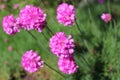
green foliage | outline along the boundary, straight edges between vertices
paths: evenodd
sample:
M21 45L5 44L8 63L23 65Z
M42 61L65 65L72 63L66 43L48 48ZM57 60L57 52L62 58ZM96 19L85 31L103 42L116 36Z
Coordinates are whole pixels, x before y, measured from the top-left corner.
M77 4L78 1L76 0L72 3L76 5L76 20L82 32L82 33L79 32L76 26L77 26L75 23L73 27L64 27L57 22L56 19L55 14L56 16L56 12L55 10L57 5L57 1L51 2L54 0L45 0L42 4L41 0L35 0L37 1L31 0L26 0L27 5L28 4L33 4L39 6L43 8L47 14L47 22L50 29L55 33L59 31L63 31L67 34L72 34L76 45L74 57L76 62L79 67L78 72L72 75L68 75L62 74L67 78L65 79L60 76L60 75L46 67L46 66L41 70L37 73L35 73L36 78L36 80L48 80L46 79L53 80L120 80L120 62L119 64L120 58L120 21L118 17L119 16L119 12L117 9L116 14L114 10L119 8L116 5L109 3L109 0L108 1L107 3L101 4L96 3L85 7L84 8L80 8ZM58 59L53 55L51 53L49 49L49 40L50 36L49 35L50 33L46 28L43 30L44 34L47 38L47 39L41 34L35 31L31 31L39 40L42 44L41 45L43 46L39 46L37 42L25 31L22 30L21 32L13 36L9 36L3 32L3 30L1 26L0 29L0 35L1 33L0 40L0 57L1 55L0 62L0 80L12 80L14 77L14 80L21 80L27 76L31 78L33 77L28 73L24 72L22 68L20 63L22 54L27 50L32 49L39 52L43 60L56 70L58 70L57 65L57 61ZM2 2L5 3L7 7L3 10L0 13L1 17L0 18L0 22L2 22L2 18L7 15L12 13L16 16L18 16L19 10L26 4L23 4L24 0L19 1L17 0L8 0L8 2ZM112 21L109 23L104 23L100 18L101 13L106 12L108 12L109 7L107 6L110 4L113 17ZM16 10L12 9L15 3L19 3L20 5L19 9ZM8 51L8 46L12 46L13 47L13 51ZM44 78L47 76L49 78Z

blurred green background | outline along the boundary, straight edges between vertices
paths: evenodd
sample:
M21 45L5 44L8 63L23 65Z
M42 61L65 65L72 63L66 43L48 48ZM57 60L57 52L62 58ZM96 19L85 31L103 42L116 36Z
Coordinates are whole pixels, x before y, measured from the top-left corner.
M0 28L0 80L120 80L120 49L120 1L118 0L104 0L104 3L99 3L99 1L97 0L88 0L88 4L85 0L57 0L59 1L53 0L0 0L0 7L4 5L5 7L4 9L0 9L0 23L1 21ZM21 58L24 52L27 50L34 49L32 50L38 51L43 60L50 65L50 66L59 71L57 67L57 57L53 55L52 54L49 50L49 37L50 39L49 33L50 33L46 28L42 31L47 38L46 40L43 34L39 33L36 31L31 31L34 35L38 37L39 41L42 43L43 47L40 47L37 43L26 31L22 30L21 31L21 32L11 36L6 34L3 30L2 25L2 21L3 17L10 14L14 14L17 17L21 8L28 4L34 4L35 6L39 6L44 10L47 15L47 23L49 28L55 33L59 31L63 31L67 34L72 34L75 41L76 46L75 59L78 65L79 65L79 69L77 73L72 75L68 75L62 74L66 76L66 79L50 69L46 66L39 71L33 74L30 74L24 71L21 65ZM76 9L76 19L83 34L79 33L76 27L75 23L73 27L63 27L65 26L59 24L56 19L56 8L58 4L62 3L63 2L67 2L72 4L75 5ZM112 21L108 23L104 23L100 18L101 14L105 12L108 12L112 14ZM13 8L14 4L19 4L19 7L16 9ZM80 57L80 55L84 56L88 64Z

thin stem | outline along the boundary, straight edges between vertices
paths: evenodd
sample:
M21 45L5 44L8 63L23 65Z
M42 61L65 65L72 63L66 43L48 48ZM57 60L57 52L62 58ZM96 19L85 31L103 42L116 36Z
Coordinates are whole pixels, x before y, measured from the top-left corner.
M32 37L35 41L36 40L39 45L39 46L43 48L42 45L34 35L29 31L27 31Z
M61 74L61 73L50 66L46 63L44 61L44 64L52 70L59 74L60 75L65 78L65 76Z
M78 29L80 33L82 33L81 29L80 29L78 24L76 20L75 19L76 26Z
M46 28L48 29L48 32L49 30L51 34L54 35L54 34L48 26L47 24Z
M44 62L45 65L60 75L65 78L65 76L60 73L58 73L60 72L56 70L50 66L46 63ZM33 35L29 30L28 32L33 38L34 39L36 40L39 45L39 46L43 48L41 43L38 41L37 37ZM45 47L44 49L46 50Z
M48 39L42 31L42 34L46 40L47 42L48 40Z

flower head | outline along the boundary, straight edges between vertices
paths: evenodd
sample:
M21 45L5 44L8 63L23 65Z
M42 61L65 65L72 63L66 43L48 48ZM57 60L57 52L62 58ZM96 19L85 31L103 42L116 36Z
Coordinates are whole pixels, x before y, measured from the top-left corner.
M0 10L4 10L6 6L6 4L2 4L0 7Z
M20 31L19 26L16 22L16 20L12 14L7 16L6 16L3 18L2 25L5 32L9 35L15 34Z
M39 69L43 67L44 62L42 61L40 55L39 57L38 53L33 51L34 50L28 50L30 51L26 51L22 58L21 65L22 63L23 68L27 71L31 73L38 71Z
M43 10L38 7L37 7L30 5L26 5L25 7L21 9L19 16L17 20L21 26L21 28L25 29L26 30L33 30L34 29L38 31L38 32L42 32L42 31L46 24L46 15Z
M53 54L57 55L59 57L67 57L71 56L74 52L74 46L75 48L74 41L75 40L73 40L71 35L68 35L68 38L67 35L63 32L57 32L50 40L50 41L49 45L51 50Z
M108 23L112 18L111 14L107 13L103 13L101 16L101 18L104 22Z
M13 8L16 9L20 8L19 7L19 4L14 4Z
M73 5L70 5L66 3L63 3L59 5L57 9L57 17L56 17L58 21L60 24L64 24L64 26L72 26L74 24L75 18L75 9Z
M59 58L58 63L58 67L60 71L66 74L72 74L76 72L78 67L75 62L74 58L72 57L68 57L70 58Z

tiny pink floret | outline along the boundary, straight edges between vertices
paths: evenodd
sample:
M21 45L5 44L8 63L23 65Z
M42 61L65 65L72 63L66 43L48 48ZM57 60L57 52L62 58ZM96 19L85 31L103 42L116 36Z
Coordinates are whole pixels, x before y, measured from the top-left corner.
M67 35L63 32L58 32L50 39L50 43L49 44L51 52L59 57L67 57L71 56L74 52L74 46L75 48L74 41L75 40L73 40L71 35L68 35L68 38Z
M57 16L56 17L58 21L60 24L64 24L64 26L72 26L74 24L75 20L75 9L73 5L70 5L66 3L64 3L60 4L57 8Z
M27 71L31 73L38 71L39 69L43 67L44 61L42 61L40 55L39 57L38 53L33 51L34 50L28 50L30 51L26 51L22 58L21 65L22 63L23 68Z
M111 14L107 13L103 13L101 16L101 18L104 22L109 23L107 22L111 21L112 17Z
M59 58L58 63L58 67L60 71L66 74L72 74L76 72L77 72L77 70L78 66L77 66L73 57L68 57L70 58Z

